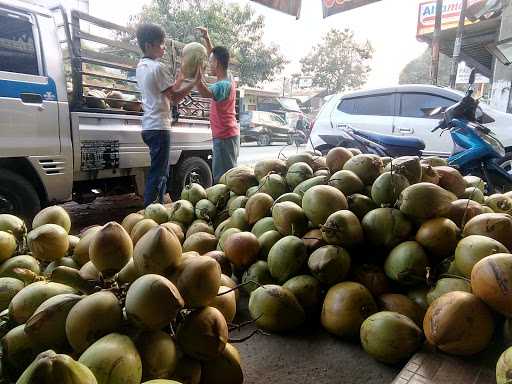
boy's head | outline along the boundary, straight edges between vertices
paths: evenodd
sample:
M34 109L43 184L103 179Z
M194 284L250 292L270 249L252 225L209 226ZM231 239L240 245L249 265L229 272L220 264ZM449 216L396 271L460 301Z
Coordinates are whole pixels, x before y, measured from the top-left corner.
M212 50L209 60L209 65L210 71L212 75L221 75L226 73L229 66L230 56L229 52L227 48L222 46L215 46Z
M145 56L155 59L160 58L164 55L165 51L164 41L165 39L165 32L160 26L152 24L141 24L137 29L136 34L139 46Z

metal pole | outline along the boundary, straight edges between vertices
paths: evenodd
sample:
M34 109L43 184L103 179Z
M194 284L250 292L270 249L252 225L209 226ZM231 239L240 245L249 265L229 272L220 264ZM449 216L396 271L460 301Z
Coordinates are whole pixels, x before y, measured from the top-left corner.
M452 57L450 75L450 87L455 88L456 83L457 71L461 53L465 22L465 18L467 6L467 0L462 0L462 4L456 37L454 45L453 55Z
M439 60L440 42L440 36L441 32L442 20L443 0L436 0L436 7L435 26L432 44L432 52L431 75L431 81L433 85L437 85L438 83Z
M283 90L282 93L282 97L286 96L285 95L285 87L286 77L283 77L283 88L282 86Z

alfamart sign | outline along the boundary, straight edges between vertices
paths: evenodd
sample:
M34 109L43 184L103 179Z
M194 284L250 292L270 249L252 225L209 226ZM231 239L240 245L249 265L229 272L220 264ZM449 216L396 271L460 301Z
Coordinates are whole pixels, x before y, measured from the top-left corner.
M435 28L436 0L431 0L419 4L419 11L417 31L417 36L420 36L433 33ZM442 21L442 30L445 30L458 27L458 24L462 7L462 0L443 0ZM468 6L469 6L480 1L481 0L468 0ZM466 18L465 26L473 23Z

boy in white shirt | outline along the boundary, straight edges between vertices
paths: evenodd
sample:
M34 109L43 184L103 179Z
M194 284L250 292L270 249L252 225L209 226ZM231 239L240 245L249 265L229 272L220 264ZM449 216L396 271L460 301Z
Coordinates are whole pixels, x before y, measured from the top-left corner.
M144 193L144 207L156 202L163 203L164 196L167 191L167 184L170 169L171 127L171 119L170 112L171 106L179 103L193 88L199 79L199 70L195 80L182 86L183 77L180 72L173 84L169 71L159 60L165 53L165 32L161 27L153 24L141 24L136 31L138 43L144 55L137 66L136 75L138 85L141 92L144 111L142 122L142 138L150 150L151 163Z

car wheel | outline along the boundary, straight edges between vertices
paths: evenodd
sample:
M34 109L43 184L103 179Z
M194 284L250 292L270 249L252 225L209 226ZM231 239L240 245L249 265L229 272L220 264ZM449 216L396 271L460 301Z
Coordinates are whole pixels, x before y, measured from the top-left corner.
M294 141L293 135L288 135L287 140L287 145L293 145Z
M270 135L266 134L262 134L258 136L258 142L257 140L258 146L266 146L270 145L271 141Z
M505 156L501 160L500 166L508 173L512 175L512 151L507 151Z
M183 189L187 185L194 182L200 184L205 188L210 187L213 183L213 177L211 169L208 163L204 159L194 156L186 158L171 169L171 174L172 184L168 187L170 187L169 193L173 201L179 200Z
M18 216L30 224L33 218L41 208L41 205L39 197L35 189L29 181L23 177L15 173L5 169L0 169L0 213L6 213Z

